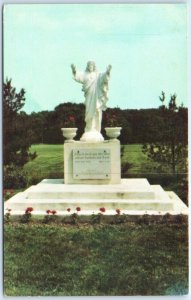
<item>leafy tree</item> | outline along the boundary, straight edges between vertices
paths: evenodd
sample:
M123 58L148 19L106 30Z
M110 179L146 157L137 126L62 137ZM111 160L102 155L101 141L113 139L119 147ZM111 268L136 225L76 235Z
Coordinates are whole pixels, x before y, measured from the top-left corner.
M18 92L16 92L16 88L12 86L12 81L7 79L3 85L3 119L4 129L3 133L4 147L4 165L10 165L12 164L16 166L23 166L29 159L33 159L36 157L36 153L30 153L29 148L31 144L31 133L29 124L30 120L26 113L20 111L23 106L24 106L25 102L25 91L26 90L22 89Z
M49 123L48 125L49 120L49 116L50 114L51 116L52 112L46 111L43 111L39 112L32 112L30 116L29 115L30 121L30 127L32 134L32 143L34 144L43 143L41 144L49 142L47 139L47 138L49 131ZM55 123L54 121L53 124Z
M171 96L168 106L164 106L165 95L162 91L162 97L159 97L162 102L162 106L159 107L159 111L161 115L161 122L154 122L149 125L154 128L155 134L155 141L150 143L145 143L143 146L143 151L148 157L154 161L158 162L162 166L170 166L173 174L174 175L178 172L178 166L181 170L181 172L186 172L187 146L188 141L187 130L187 110L183 107L178 107L176 101L177 96L175 94Z
M25 90L23 89L21 89L19 93L16 93L16 88L13 87L11 83L11 78L10 80L6 79L6 81L3 85L3 104L4 114L5 116L10 115L8 114L14 115L24 106L25 100Z
M160 100L162 104L159 108L165 110L165 94L162 90L161 95L160 97L159 95L159 100Z
M84 120L85 112L85 108L84 104L79 104L67 102L56 106L50 118L50 130L54 131L54 140L58 143L63 143L64 139L61 130L61 128L68 127L74 127L78 128L77 132L77 136L74 138L78 139L80 138L84 130L85 125Z

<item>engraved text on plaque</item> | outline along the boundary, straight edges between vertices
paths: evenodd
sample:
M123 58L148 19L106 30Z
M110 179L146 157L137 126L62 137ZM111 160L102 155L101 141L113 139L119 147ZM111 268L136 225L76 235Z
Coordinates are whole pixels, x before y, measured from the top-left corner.
M74 149L73 152L73 178L76 179L110 179L111 167L111 157L110 150L108 149L87 149L81 148L83 149Z

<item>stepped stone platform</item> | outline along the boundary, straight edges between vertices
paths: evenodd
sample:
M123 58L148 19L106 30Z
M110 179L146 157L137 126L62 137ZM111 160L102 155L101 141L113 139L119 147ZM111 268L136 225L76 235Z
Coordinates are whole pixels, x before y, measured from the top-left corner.
M116 209L120 209L122 214L137 215L147 214L154 215L170 213L175 215L180 214L188 214L188 208L174 192L167 192L159 185L150 185L147 179L121 179L121 184L99 185L64 184L64 179L45 179L38 184L30 187L23 192L17 194L4 203L5 214L8 209L12 209L11 214L16 215L23 214L27 207L33 207L33 214L40 215L44 215L48 209L52 210L56 210L58 215L68 215L76 211L76 207L81 207L80 215L90 215L93 213L100 213L99 208L103 206L106 210L105 215L111 215L116 214ZM70 213L67 212L67 208L71 209Z

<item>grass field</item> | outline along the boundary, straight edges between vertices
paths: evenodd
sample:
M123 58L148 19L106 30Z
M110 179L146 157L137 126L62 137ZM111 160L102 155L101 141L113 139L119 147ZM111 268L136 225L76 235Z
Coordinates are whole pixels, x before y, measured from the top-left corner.
M33 145L31 148L31 152L37 151L37 158L32 161L28 162L25 166L25 170L26 170L35 177L40 178L62 178L63 176L63 170L64 164L63 166L64 161L63 157L63 145L51 145L41 144L37 145Z
M177 295L186 294L188 290L187 225L183 224L138 224L130 222L119 225L93 225L67 226L63 224L58 225L54 224L44 225L36 223L30 224L21 224L17 223L5 225L5 241L4 258L5 276L4 293L8 296L72 296L115 295Z
M142 170L148 170L148 165L151 172L154 170L154 165L148 160L146 155L142 152L142 145L140 144L133 144L131 145L124 145L124 154L122 158L122 163L127 161L132 164L132 167L130 169L130 173L135 173L140 174L144 171Z

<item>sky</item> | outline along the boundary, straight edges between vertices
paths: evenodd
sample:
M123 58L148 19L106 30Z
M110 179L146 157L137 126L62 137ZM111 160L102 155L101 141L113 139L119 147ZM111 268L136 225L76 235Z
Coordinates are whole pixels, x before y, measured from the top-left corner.
M104 72L110 63L112 67L111 76L109 83L109 97L108 106L126 109L154 108L160 105L159 97L162 91L166 92L167 103L171 94L177 93L177 104L183 103L186 107L188 103L187 78L187 13L186 4L43 4L30 4L24 5L6 4L4 8L3 22L4 30L4 78L12 78L12 83L17 89L24 88L26 92L26 103L23 108L28 114L33 111L52 110L58 105L65 102L84 103L84 98L81 85L73 80L70 66L73 62L78 70L84 71L88 60L94 60L99 71Z

